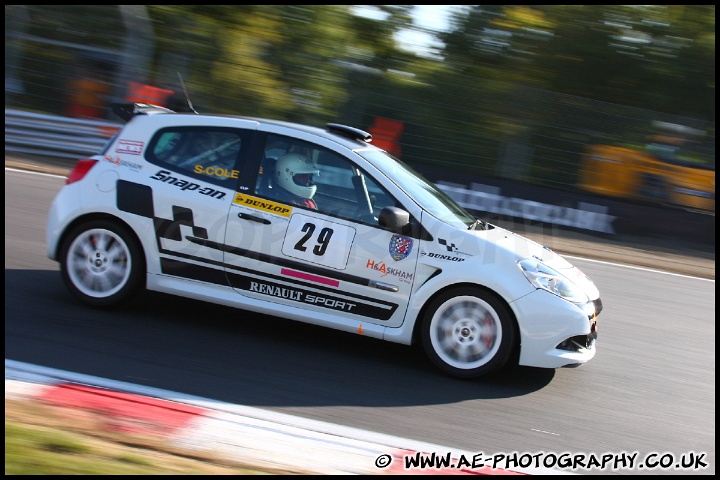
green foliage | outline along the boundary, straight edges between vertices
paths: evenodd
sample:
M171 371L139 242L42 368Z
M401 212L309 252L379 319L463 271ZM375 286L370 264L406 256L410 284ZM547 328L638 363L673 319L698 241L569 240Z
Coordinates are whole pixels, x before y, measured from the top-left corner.
M23 76L24 93L6 93L6 106L55 113L64 111L64 87L74 64L99 49L112 57L131 51L147 54L117 68L115 96L122 94L123 83L132 78L172 89L183 100L180 72L197 111L271 117L320 125L335 120L368 129L376 116L403 121L403 159L412 163L442 166L448 165L485 175L508 175L507 164L518 151L528 153L521 178L537 181L572 181L585 142L622 136L624 141L643 142L636 138L651 121L662 118L714 132L715 106L715 7L711 5L518 5L466 6L454 10L450 31L435 34L443 44L438 58L425 58L399 48L394 35L401 29L412 28L412 6L373 6L385 17L373 18L354 15L353 5L191 5L109 6L6 6L6 68ZM124 20L131 8L148 12L129 23ZM133 43L133 35L145 35L152 32L144 42ZM28 33L44 42L21 40ZM514 147L526 142L541 142L518 149Z

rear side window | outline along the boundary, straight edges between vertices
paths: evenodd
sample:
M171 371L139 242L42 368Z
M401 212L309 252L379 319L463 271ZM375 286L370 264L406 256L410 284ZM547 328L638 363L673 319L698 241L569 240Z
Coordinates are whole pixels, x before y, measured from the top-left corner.
M172 171L203 181L234 188L240 175L245 151L248 144L251 132L238 129L214 127L172 127L159 130L150 142L146 154L146 159L152 163Z

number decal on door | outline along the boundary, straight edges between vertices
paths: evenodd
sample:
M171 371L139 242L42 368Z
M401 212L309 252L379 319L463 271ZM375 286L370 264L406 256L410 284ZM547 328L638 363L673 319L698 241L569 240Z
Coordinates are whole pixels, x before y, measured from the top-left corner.
M322 256L326 252L330 239L333 234L333 229L325 227L320 232L317 238L317 245L314 246L313 251L314 255ZM304 253L307 249L305 244L312 235L316 227L314 223L305 223L301 230L306 233L296 244L294 248Z
M355 235L355 229L345 225L299 214L293 214L290 220L283 245L282 252L286 255L330 267L342 269L346 267L349 254Z
M311 223L307 223L303 225L301 230L306 233L295 245L294 249L304 252L308 249L304 245L306 241L310 238L315 229L315 225Z
M325 227L321 231L317 238L318 243L313 249L313 253L321 257L326 252L328 244L333 233L333 229Z

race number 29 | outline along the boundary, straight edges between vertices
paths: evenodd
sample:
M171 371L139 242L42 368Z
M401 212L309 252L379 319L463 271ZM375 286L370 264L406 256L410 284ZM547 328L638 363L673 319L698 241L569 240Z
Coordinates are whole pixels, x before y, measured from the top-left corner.
M356 233L354 228L348 226L311 217L300 214L293 214L290 220L282 248L283 254L317 264L342 270L346 267L351 247Z

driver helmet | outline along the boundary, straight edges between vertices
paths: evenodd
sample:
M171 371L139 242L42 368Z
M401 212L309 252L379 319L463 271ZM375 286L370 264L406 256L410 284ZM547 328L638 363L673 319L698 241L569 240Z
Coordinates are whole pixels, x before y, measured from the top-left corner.
M307 156L297 153L288 153L277 159L275 171L278 185L297 196L308 199L312 198L316 192L317 186L313 181L312 176L321 174L316 166Z

